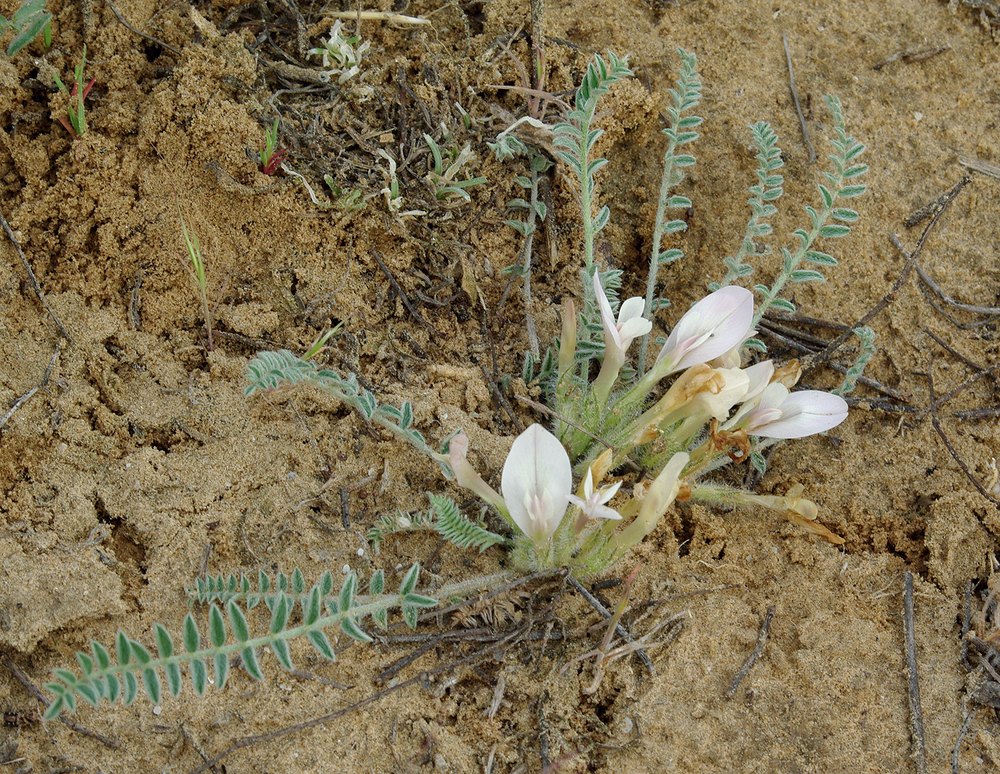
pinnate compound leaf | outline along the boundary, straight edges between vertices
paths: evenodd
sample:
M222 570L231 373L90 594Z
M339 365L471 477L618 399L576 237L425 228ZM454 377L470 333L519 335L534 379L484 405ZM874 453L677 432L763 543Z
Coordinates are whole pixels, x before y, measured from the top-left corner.
M161 699L161 685L158 673L153 669L149 668L142 671L142 676L143 684L146 692L150 699L155 704L159 704Z
M184 632L183 638L185 651L192 654L200 649L200 635L196 623L192 614L188 613L185 618L183 626Z
M161 659L168 659L174 654L174 647L172 639L165 627L158 623L154 623L153 629L155 638L157 645L158 654Z
M77 652L76 656L78 664L80 665L82 674L86 677L90 676L94 669L94 661L90 657L90 656L82 652Z
M835 266L839 264L835 257L824 252L813 250L811 250L806 252L804 257L807 262L825 266Z
M281 666L291 672L294 668L290 655L290 650L287 642L280 639L275 639L269 644Z
M438 600L432 597L427 596L414 593L410 593L403 597L402 604L409 607L428 608L432 608L438 606Z
M198 659L192 659L190 663L190 669L192 682L196 695L203 696L206 690L208 682L208 678L207 667L204 660Z
M75 687L77 692L88 704L95 707L98 706L101 700L101 694L92 685L85 683L81 683Z
M340 610L345 613L350 610L354 603L354 598L357 581L357 575L351 571L345 579L340 591L338 598L338 605Z
M272 607L272 613L271 622L269 628L269 633L273 635L279 633L285 629L289 618L290 608L289 600L286 594L279 592L275 598Z
M164 670L168 689L172 696L176 697L180 694L183 683L180 666L175 660L165 665Z
M313 587L307 598L303 603L303 623L306 625L312 625L319 617L322 611L322 598L319 587Z
M100 670L107 670L111 665L110 655L107 649L99 642L93 641L91 644L95 662Z
M373 596L381 595L383 593L385 584L385 577L383 569L377 569L371 576L369 583L369 594Z
M126 706L130 706L136 699L138 692L138 683L135 676L132 672L127 672L122 675L123 683L122 701ZM72 694L67 694L67 702L72 696ZM72 710L72 706L68 707Z
M301 594L305 592L306 585L304 576L300 569L296 568L293 572L291 578L291 590L297 594Z
M837 224L827 224L820 229L819 236L825 238L838 238L843 237L849 234L851 230L849 226Z

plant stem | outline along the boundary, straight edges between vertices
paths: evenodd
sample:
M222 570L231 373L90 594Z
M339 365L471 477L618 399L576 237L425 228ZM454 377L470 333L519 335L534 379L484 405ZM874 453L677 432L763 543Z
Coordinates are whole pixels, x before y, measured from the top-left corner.
M218 646L202 647L192 652L188 651L175 652L169 657L152 658L144 663L133 659L125 664L114 664L105 669L96 670L84 676L77 684L92 684L109 676L132 674L149 670L162 670L170 666L185 666L197 661L202 662L220 656L236 655L248 649L255 650L271 646L276 642L293 640L312 632L319 632L337 625L346 620L360 620L383 611L402 606L404 597L398 594L386 595L352 607L348 610L320 617L310 624L302 624L240 642L233 642ZM443 586L435 592L439 605L443 601L457 597L461 598L496 586L509 578L510 574L500 573L471 579ZM70 685L66 689L72 692L74 686Z
M676 134L670 138L663 160L663 165L657 210L653 234L650 260L647 281L643 316L650 320L651 310L659 268L659 257L664 231L667 205L673 173L673 163L677 145ZM645 373L651 331L642 337L637 364L639 377Z
M794 271L819 237L822 230L827 223L836 205L837 192L844 184L844 179L842 175L838 175L832 182L833 199L829 205L824 204L822 208L817 214L814 224L794 253L790 252L786 254L788 259L766 293L758 306L752 321L752 328L756 328L760 321L784 288Z
M527 215L522 274L522 293L525 309L525 322L529 348L533 356L537 359L540 353L540 346L535 322L531 309L532 299L531 284L532 250L537 218L536 209L538 199L539 173L533 168L532 173L530 193L530 207Z
M592 202L593 192L591 187L592 179L588 171L589 165L589 139L593 115L588 113L581 123L580 135L583 139L580 144L580 159L583 172L580 177L580 199L582 219L584 251L586 278L588 279L592 276L594 269L594 227L592 209Z

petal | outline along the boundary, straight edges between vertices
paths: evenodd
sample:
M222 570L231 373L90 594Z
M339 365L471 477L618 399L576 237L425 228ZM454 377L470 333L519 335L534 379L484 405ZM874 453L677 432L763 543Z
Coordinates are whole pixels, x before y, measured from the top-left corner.
M744 369L744 373L748 376L749 382L747 393L743 398L743 402L745 403L754 399L761 395L768 385L774 373L774 363L770 360L766 360Z
M658 361L669 355L673 360L671 367L673 372L719 357L743 342L751 329L753 314L753 294L743 287L729 286L718 290L694 304L682 317L672 331L658 357Z
M594 488L593 476L591 468L588 468L583 487L584 497L589 500L593 494Z
M679 476L691 457L687 452L679 452L674 454L651 484L640 502L640 513L627 530L632 533L627 538L623 534L623 542L629 545L634 545L653 529L679 492L680 486Z
M623 302L620 307L618 317L618 322L619 326L633 319L642 318L645 306L644 298L640 297L632 297Z
M600 272L595 270L593 277L593 282L595 295L599 308L606 339L610 336L611 340L621 349L622 345L621 339L619 335L616 322L608 299L600 280Z
M751 432L762 437L781 439L794 439L826 431L838 425L845 420L848 412L848 405L840 396L816 390L806 390L793 393L781 404L782 417Z
M595 505L587 515L595 519L620 520L622 519L621 514L615 509L602 505Z
M449 463L455 475L456 483L460 486L471 491L495 507L502 514L506 512L504 501L482 478L467 459L469 444L468 436L462 431L452 438L449 444Z
M597 499L598 505L602 506L611 500L615 496L622 485L623 482L620 480L612 485L601 490Z
M735 368L733 369L716 369L715 373L722 379L722 387L716 392L706 390L698 393L691 402L693 411L713 417L720 421L725 420L733 406L743 400L749 383L749 378L743 370Z
M652 322L641 317L634 317L620 324L618 329L623 348L627 348L633 340L650 332L652 328Z
M550 537L554 533L566 511L572 488L572 471L568 454L557 438L538 424L533 424L515 439L504 465L501 480L501 490L511 517L524 534L536 541ZM537 509L528 509L531 503L538 505Z
M738 345L718 357L709 362L711 366L718 368L737 368L741 366L742 360L742 346Z
M789 389L780 383L776 382L766 386L761 395L758 405L760 409L765 409L781 408L789 396Z

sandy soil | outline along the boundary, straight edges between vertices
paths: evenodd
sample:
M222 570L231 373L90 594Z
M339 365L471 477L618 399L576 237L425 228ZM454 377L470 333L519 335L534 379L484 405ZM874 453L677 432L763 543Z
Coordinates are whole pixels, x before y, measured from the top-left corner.
M133 26L167 45L145 41L117 21L108 3L56 3L54 45L0 58L0 204L71 342L61 342L7 239L0 271L0 414L41 381L56 350L49 379L0 429L0 707L0 763L12 771L191 771L235 740L336 711L375 693L374 677L415 645L346 646L334 665L298 649L302 674L289 675L267 658L263 684L237 671L226 691L78 713L78 723L119 743L113 748L58 723L41 723L39 704L14 677L13 666L38 685L92 639L110 642L119 627L144 638L154 620L176 629L188 608L184 589L198 573L299 567L310 577L348 564L363 574L420 560L430 584L498 570L497 551L473 557L425 537L391 539L374 558L363 535L380 514L410 508L444 485L433 466L317 391L243 398L245 364L258 348L303 349L336 321L345 328L326 358L337 368L357 370L385 399L413 399L417 424L435 443L462 425L494 476L516 426L491 395L490 373L518 375L526 340L518 297L499 303L520 242L502 223L516 172L491 158L484 144L526 110L525 97L495 86L520 84L529 59L527 2L396 3L432 26L402 29L368 21L361 30L372 46L361 77L342 90L282 79L266 63L299 57L293 4L185 4L129 0L117 6ZM961 771L992 771L1000 764L1000 731L993 712L969 700L986 678L962 664L962 598L971 580L973 611L980 609L1000 531L998 508L975 490L921 409L931 404L927 372L941 396L997 358L996 324L953 308L935 311L913 275L874 322L880 347L869 373L918 411L906 415L862 405L832 434L779 448L759 490L780 493L800 481L846 544L838 549L764 512L727 513L683 506L612 578L643 564L627 621L640 635L660 619L686 611L684 630L668 646L651 650L655 676L632 657L615 661L592 696L592 661L578 661L601 637L599 617L573 590L551 582L463 622L502 628L533 614L546 635L401 690L314 728L236 751L224 761L228 772L415 771L906 771L913 768L902 620L902 573L915 573L916 640L929 771L947 771L965 715ZM787 34L806 120L822 161L829 124L820 96L841 96L851 130L869 146L870 194L858 203L863 217L826 284L798 286L794 298L807 315L853 324L885 294L905 265L888 235L912 248L920 232L902 221L962 178L961 157L1000 165L1000 51L973 11L927 0L791 3L702 0L695 2L552 0L544 10L548 86L556 94L571 89L594 51L628 52L638 76L606 97L601 195L615 213L599 251L642 283L661 154L658 128L679 45L697 52L705 88L697 166L681 191L693 199L683 261L663 271L674 307L662 314L665 327L717 277L742 232L753 162L747 125L771 121L785 148L786 196L775 230L783 236L803 220L799 203L811 200L820 168L809 163L788 89L781 34ZM977 173L928 239L919 263L958 301L992 307L998 303L997 179ZM556 335L558 299L576 288L579 236L570 180L556 174L532 309L544 339ZM989 487L991 459L1000 456L996 419L961 420L954 412L997 405L996 377L979 379L939 407L940 425L974 478ZM423 184L428 154L419 136L444 126L476 152L472 170L489 178L467 206L442 207ZM369 198L361 211L317 208L294 179L264 177L250 158L280 107L291 163L321 192L323 174ZM65 108L48 72L69 73L84 43L95 82L86 137L74 140L51 116ZM208 352L196 292L185 266L181 218L199 235L207 257L216 346ZM401 223L386 211L381 148L399 158L404 205L430 213ZM400 672L398 682L476 652L481 643L438 644ZM724 695L774 607L763 654L730 698ZM309 46L330 26L320 6L299 5ZM840 377L817 370L808 383L831 388ZM340 491L349 487L349 527L343 527ZM607 604L618 604L621 588L597 588ZM416 320L392 285L397 281L418 312ZM877 65L894 54L940 51ZM474 119L464 127L456 102Z

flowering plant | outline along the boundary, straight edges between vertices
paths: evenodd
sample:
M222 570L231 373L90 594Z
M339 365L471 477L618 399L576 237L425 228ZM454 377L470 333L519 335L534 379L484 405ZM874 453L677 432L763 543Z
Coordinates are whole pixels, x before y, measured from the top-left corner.
M724 287L694 304L673 328L650 370L633 384L621 385L619 378L630 342L650 330L651 322L641 315L642 298L626 299L615 318L597 271L592 281L602 320L605 348L599 372L593 381L574 371L575 317L571 304L567 306L555 392L556 434L534 423L515 439L503 467L500 494L490 487L467 461L468 439L463 433L452 439L448 458L458 484L486 500L519 534L517 558L531 567L569 566L585 574L603 569L650 533L676 498L731 504L755 504L778 510L834 542L843 541L815 522L817 508L797 490L784 497L762 497L731 487L700 483L699 478L728 464L748 460L751 454L781 439L799 438L831 429L846 419L848 405L839 395L813 390L790 392L801 372L795 361L777 369L769 359L741 369L740 348L752 334L753 296L741 287ZM622 492L624 477L605 484L610 475L628 464L656 472L651 483L636 483L629 496ZM650 396L663 387L661 395L650 405Z
M513 440L501 473L499 493L469 462L469 438L460 431L443 451L436 451L414 424L413 406L382 403L356 379L312 362L316 346L303 359L286 350L260 353L250 364L247 394L309 381L435 461L449 478L481 498L512 529L512 542L465 516L450 498L430 495L431 510L421 516L384 519L368 532L374 544L395 531L432 530L461 549L511 545L515 566L538 569L565 567L579 577L599 573L651 534L675 500L770 508L832 542L844 542L816 521L818 509L797 483L783 495L760 495L709 480L710 474L730 464L748 462L762 469L761 450L777 442L827 431L845 420L848 406L841 395L813 390L792 391L802 372L797 362L747 361L766 349L753 330L769 308L794 312L793 302L781 296L788 284L823 280L821 272L800 265L833 266L837 260L816 248L818 241L846 236L859 214L838 204L865 192L858 180L867 168L856 160L864 148L846 132L839 101L827 99L834 120L833 171L824 174L819 208L805 207L810 227L795 230L793 246L781 249L781 267L770 285L756 284L752 291L732 284L754 273L748 261L760 254L782 185L780 151L770 127L760 123L751 128L758 148L758 183L750 188L751 219L737 253L724 259L727 275L677 320L654 358L647 357L655 312L667 304L655 295L659 268L681 257L679 248L663 249L662 240L684 229L684 221L668 219L668 210L690 207L690 199L670 193L696 159L679 150L696 139L701 118L688 114L701 97L694 55L681 51L682 72L671 94L662 178L645 293L618 303L618 291L632 280L617 270L596 265L594 240L611 219L608 206L596 208L595 175L607 162L593 153L601 132L594 128L597 100L618 80L632 74L624 60L611 55L593 59L565 122L552 128L557 156L577 174L582 220L581 306L564 301L561 335L543 359L541 375L526 367L524 379L540 381L553 427L532 424ZM423 612L447 600L470 600L505 576L481 576L436 588L432 596L418 590L420 566L413 563L393 592L382 569L371 572L365 595L349 566L338 591L329 570L309 588L301 572L199 578L192 597L209 605L206 630L189 614L177 639L158 623L153 626L156 652L120 631L111 650L96 642L76 656L81 671L56 670L47 717L74 710L79 702L134 701L141 689L156 703L164 693L179 694L185 669L198 695L206 690L211 669L217 686L224 686L235 655L252 678L262 679L258 654L269 649L284 669L293 669L289 641L303 636L323 659L336 657L327 633L336 631L359 643L370 642L369 626L387 628L389 612L398 612L406 624L416 628ZM366 45L342 38L338 21L324 50L314 49L343 82L356 73ZM850 392L872 352L872 332L858 328L863 350L838 392ZM253 635L246 614L257 605L271 614L267 634ZM394 160L389 160L389 205L400 203ZM524 152L536 175L548 167L536 164L542 152ZM532 210L540 221L545 213L533 196ZM634 364L628 352L641 339ZM608 654L602 649L598 675Z
M594 152L602 130L594 128L597 102L615 82L632 74L625 60L612 54L592 60L565 121L550 128L559 159L576 174L582 219L582 308L578 315L573 300L564 301L561 335L539 379L554 421L553 432L533 424L513 442L503 469L501 497L466 462L468 442L463 434L452 441L449 459L458 483L482 497L516 530L515 559L526 567L567 566L578 574L598 573L650 534L675 499L730 505L757 505L782 512L788 519L837 544L844 541L816 521L818 510L796 484L783 496L763 496L703 479L728 464L750 461L761 473L766 463L760 452L779 441L825 432L845 421L848 407L841 394L851 391L856 377L831 393L814 390L792 391L802 372L796 360L778 366L766 359L743 367L752 353L767 351L754 329L769 308L794 313L794 303L781 296L788 284L824 281L820 268L837 265L834 256L815 248L820 240L846 237L859 214L840 204L865 192L860 178L868 168L857 160L865 147L847 133L839 100L827 97L834 128L832 168L818 187L822 205L805 208L810 227L795 229L793 247L781 249L781 268L770 285L757 283L752 291L734 284L754 273L749 260L765 253L758 240L773 233L767 220L777 212L774 202L782 195L781 155L776 136L766 123L751 127L757 151L757 183L749 188L751 217L737 253L723 260L727 275L677 321L651 363L646 355L655 312L669 304L655 295L659 268L683 256L678 248L663 249L663 239L686 228L685 221L668 219L669 210L690 208L690 199L672 193L696 158L681 150L697 140L701 118L689 113L700 103L701 87L694 54L680 50L681 72L670 96L666 146L645 297L631 297L618 304L618 291L631 280L619 270L597 266L594 238L610 221L610 208L596 205L596 173L608 163ZM641 340L637 360L630 366L627 353L635 340ZM857 375L870 357L870 345L851 372ZM854 332L870 344L868 328ZM621 490L632 480L631 494Z

